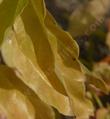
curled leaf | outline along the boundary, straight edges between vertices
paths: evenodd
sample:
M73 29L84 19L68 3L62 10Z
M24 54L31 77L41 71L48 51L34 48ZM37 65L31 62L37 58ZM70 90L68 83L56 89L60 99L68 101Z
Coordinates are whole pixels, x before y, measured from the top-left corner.
M28 48L28 43L29 37L27 37L27 35L22 34L21 30L24 27L20 26L20 28L21 29L16 29L18 28L16 27L20 25L16 25L17 23L16 23L14 28L15 28L15 31L14 31L10 29L10 30L7 34L6 38L2 46L2 52L5 62L14 69L18 77L20 77L20 79L36 93L41 100L50 105L54 107L60 111L62 113L68 115L72 115L70 105L68 97L60 93L53 88L51 84L48 80L46 76L42 71L38 64L37 65L37 61L30 59L35 56L34 52L33 51L33 47L29 47ZM27 49L29 48L30 52L30 54L26 52L26 48ZM19 19L18 18L18 23L21 22L23 22ZM19 60L18 61L18 57L17 59L18 55L19 56ZM17 34L21 33L20 35ZM11 56L7 55L10 54ZM45 90L45 94L44 92ZM59 101L58 99L59 97ZM62 107L63 105L63 109ZM26 44L23 44L24 43Z

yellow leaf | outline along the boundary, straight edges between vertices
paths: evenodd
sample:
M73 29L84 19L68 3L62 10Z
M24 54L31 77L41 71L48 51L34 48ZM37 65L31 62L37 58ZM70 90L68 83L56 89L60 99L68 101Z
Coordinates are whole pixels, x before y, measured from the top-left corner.
M62 57L63 61L66 66L75 68L76 70L80 70L81 72L81 67L79 62L78 60L79 52L79 48L75 40L73 39L72 38L69 34L69 33L62 30L55 21L54 19L48 11L47 10L46 20L45 18L45 23L48 28L57 38L56 41L57 39L58 45L58 52L61 57Z
M106 84L101 77L100 77L94 73L89 71L84 65L80 63L80 64L82 68L82 72L85 74L86 78L86 82L88 86L92 86L90 85L97 87L95 88L99 88L97 89L107 94L108 92L107 85Z
M105 117L107 117L108 110L106 108L102 108L98 110L96 114L96 119L110 119Z
M58 25L50 13L47 11L47 14L45 19L45 23L48 28L49 30L50 28L50 31L54 33L54 34L57 38L58 46L60 43L63 49L62 50L62 51L66 49L69 56L70 54L73 59L74 61L74 58L78 58L79 56L79 47L76 42L71 36L68 32L64 31L59 27L61 26L58 26Z
M16 74L21 78L24 83L28 86L37 94L39 98L47 104L48 104L54 107L60 111L62 113L68 115L72 115L70 105L69 98L66 96L62 94L55 90L51 84L48 80L45 74L44 74L39 66L35 60L34 61L32 60L35 55L32 47L28 47L29 38L25 33L25 38L21 29L23 29L23 23L20 27L20 29L17 29L17 26L21 25L18 23L20 22L22 23L21 19L18 19L14 25L14 31L10 29L7 34L5 38L5 40L2 46L2 52L5 62L14 69L15 69ZM30 49L30 51L28 54L25 50L29 51ZM23 45L24 43L25 41L25 45ZM10 56L7 54L11 54ZM19 55L19 59L18 61L18 57ZM29 50L26 49L30 48L29 49ZM18 24L20 25L17 25ZM29 54L30 53L32 54Z
M85 85L84 84L85 80L84 75L80 72L76 70L73 68L69 68L64 65L62 59L58 53L57 52L57 45L56 38L49 30L48 32L48 37L50 37L49 40L52 50L55 56L55 71L57 75L62 82L66 90L69 97L70 97L71 107L73 111L73 112L76 116L77 117L81 119L88 119L90 115L93 115L93 107L91 101L87 98L85 89ZM52 39L54 40L51 40Z
M52 108L40 100L31 89L27 86L18 78L17 78L12 70L6 66L2 65L0 65L0 88L2 88L3 89L12 92L10 91L16 90L22 93L22 95L24 94L27 99L28 97L28 100L32 103L34 110L34 118L32 119L54 119L55 117L54 113ZM8 99L7 102L8 104ZM31 110L30 107L29 109ZM29 117L31 116L30 114ZM21 110L21 107L20 108Z
M81 73L80 64L78 60L79 51L76 43L71 37L68 33L66 33L59 28L54 22L53 18L47 13L47 16L45 17L42 12L43 8L42 5L38 7L34 0L31 0L28 5L24 10L22 16L22 21L19 17L16 21L13 27L13 30L11 29L6 33L5 40L2 46L2 54L4 59L8 66L12 67L15 71L17 76L29 87L35 92L42 101L54 107L61 113L65 115L73 116L74 113L78 118L83 119L88 119L91 114L92 116L93 112L93 107L90 100L88 98L87 99L84 82L85 84L85 78L83 74ZM38 12L37 10L39 10L39 14Z
M22 15L23 22L25 27L26 31L31 38L32 41L34 46L37 59L39 65L46 75L47 75L48 79L54 88L63 94L67 94L65 92L65 90L63 86L54 72L54 57L52 52L48 41L48 37L46 32L46 28L43 23L41 24L38 18L38 16L36 16L35 12L31 4L27 6L24 11Z
M73 70L74 64L72 68L68 67L66 67L63 63L64 58L61 58L58 47L60 40L62 45L63 43L63 47L64 48L60 49L63 54L63 56L69 60L66 60L66 63L68 63L70 58L73 57L75 58L78 57L78 48L72 40L66 33L62 31L56 26L53 25L57 25L53 23L50 22L54 22L54 21L47 19L49 17L47 14L45 21L41 24L39 21L38 17L35 17L34 12L36 11L30 11L32 10L31 5L24 10L24 11L22 16L25 27L28 34L30 35L33 42L37 57L38 63L47 76L49 77L48 75L52 76L51 71L55 73L55 75L57 75L59 81L63 84L68 95L71 100L72 103L73 104L69 106L73 109L73 114L74 112L76 116L83 118L89 118L89 116L93 114L93 108L90 101L86 98L84 82L84 78L81 78L83 76L82 73L79 72L74 69ZM53 30L51 30L51 27L46 24L52 23L51 24L56 30L53 33ZM66 40L64 39L68 39L68 42L69 40L71 44L70 46L68 45ZM80 101L81 106L78 108L77 105ZM63 37L58 34L58 30L59 32L65 37ZM69 49L69 48L73 50L71 52ZM65 54L65 50L67 54L66 56ZM74 62L72 58L71 62ZM77 92L72 91L73 89ZM77 94L80 92L81 95ZM30 30L33 28L33 31ZM69 57L67 57L68 55L69 52ZM82 100L80 99L81 97L82 99ZM64 54L63 52L64 49ZM51 63L53 62L54 64ZM75 83L75 88L74 86ZM86 111L85 109L86 106ZM75 75L76 73L76 77Z

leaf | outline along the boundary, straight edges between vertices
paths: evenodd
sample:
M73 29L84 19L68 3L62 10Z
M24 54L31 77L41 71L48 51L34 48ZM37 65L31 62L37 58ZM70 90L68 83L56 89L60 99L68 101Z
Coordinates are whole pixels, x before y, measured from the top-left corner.
M13 93L13 90L17 90L18 93L18 91L20 92L26 97L24 98L28 98L28 99L31 103L34 109L34 115L33 115L34 117L32 118L37 119L44 119L42 118L48 119L52 119L56 118L53 116L55 116L53 111L52 108L40 100L31 89L24 84L19 78L17 78L12 70L6 66L2 65L0 65L0 88L2 88L3 89L11 92L12 91ZM32 117L30 113L30 116L28 112L28 114L29 118ZM20 108L21 110L21 106L20 104ZM28 109L32 111L30 108ZM7 105L6 106L7 108Z
M3 117L7 119L9 118L12 119L16 119L20 118L25 119L30 119L30 118L34 119L34 111L31 104L29 102L21 93L15 90L11 90L7 91L9 90L0 89L0 109L1 117ZM7 100L8 98L8 102Z
M81 68L80 65L78 61L79 52L79 48L75 40L73 39L72 39L71 35L67 32L63 31L58 25L50 13L47 11L47 15L45 21L45 23L48 28L57 38L56 41L57 39L58 45L58 52L61 57L62 57L63 61L66 66L75 68L76 70L80 70L81 72Z
M107 94L108 94L108 91L106 83L103 81L103 79L94 73L88 70L84 65L80 63L81 67L82 67L82 71L86 76L86 81L88 86L92 86L91 85L96 87L97 88L101 91Z
M44 2L44 0L30 0L36 12L36 14L39 18L39 19L42 23L46 15L46 8Z
M43 7L38 8L37 6L33 5L33 1L32 0L24 10L22 16L23 22L19 17L16 21L13 27L13 29L8 30L6 36L5 35L5 40L2 46L2 54L7 65L11 67L15 70L17 76L29 87L37 94L39 98L47 104L48 104L54 107L61 113L65 115L72 116L73 116L73 112L78 118L84 119L88 119L91 114L92 116L93 112L93 107L90 100L86 97L85 84L84 86L85 80L84 76L79 69L75 70L76 66L73 65L74 63L73 59L71 59L72 67L71 66L67 66L67 64L70 58L75 58L77 59L78 55L78 50L77 46L74 41L73 42L71 38L69 35L58 28L55 27L56 29L54 33L49 26L48 27L46 21L49 16L47 15L44 20L41 20L39 14L37 10L39 9L39 12L42 13ZM64 37L60 36L57 32L57 30L61 33ZM80 67L80 66L77 60L76 59L75 63ZM70 42L70 46L67 43L66 38ZM60 46L61 47L58 47L60 38L61 39ZM64 49L64 52L60 51L62 47ZM74 51L69 50L70 47ZM69 56L67 55L69 52ZM19 59L18 61L18 57L19 55ZM62 57L63 55L65 58ZM53 21L48 21L51 22ZM62 52L62 56L61 55Z
M29 4L24 10L23 14L22 15L23 22L25 27L26 31L31 38L31 39L33 43L37 59L37 61L39 65L46 75L47 75L48 79L51 83L54 88L63 94L65 94L65 90L63 86L59 80L58 79L55 73L54 72L54 57L51 50L48 40L45 29L44 23L41 24L39 18L36 14L36 13L31 4Z
M12 25L16 16L20 13L25 6L27 2L27 0L10 0L12 1L7 0L3 0L1 4L0 5L0 45L2 43L5 32L6 31L8 27Z
M23 33L22 30L24 29L23 26L22 22L20 18L19 18L14 25L14 31L10 29L7 33L5 40L2 46L2 52L5 62L14 69L18 77L20 77L24 83L28 86L37 94L39 98L47 104L48 104L54 107L60 111L62 113L67 115L71 115L71 112L70 105L68 97L62 94L55 90L48 80L46 76L42 71L37 63L37 61L31 59L36 59L32 57L36 56L35 55L33 49L33 47L29 47L29 42L32 44L30 39L28 35L27 37L27 34L21 34ZM19 55L19 59L18 61L18 57ZM10 56L8 55L9 53L10 55ZM26 52L29 51L31 52ZM22 25L20 25L21 23ZM45 90L45 94L44 92ZM63 109L62 107L63 105Z
M110 91L110 87L109 89L110 83L110 79L109 81L110 73L110 68L109 64L101 62L102 63L99 63L94 66L93 73L94 74L98 77L100 77L105 83L107 87L108 91Z
M12 79L12 76L15 80L16 77L14 77L13 73L10 73L10 69L5 66L0 66L0 116L1 118L5 118L8 119L8 118L12 119L16 119L20 118L25 119L31 119L29 118L34 119L35 117L35 113L34 109L32 105L26 97L27 96L25 96L19 91L15 88L10 88L9 90L9 87L12 87L11 81L10 83L8 79ZM11 76L10 78L10 74L12 74Z
M109 117L107 118L108 112L109 111L105 108L102 108L98 110L96 114L96 119L104 119L109 119Z
M66 52L71 55L73 59L76 58L80 57L79 56L79 47L76 42L71 36L68 32L62 30L58 24L56 22L51 14L47 11L47 13L45 21L46 26L51 30L51 33L52 31L57 38L58 38L58 42L60 42L57 44L61 44L63 47L64 48L68 51Z
M41 24L39 21L40 20L36 17L34 17L34 9L32 12L31 9L32 9L30 5L29 7L25 9L22 16L25 27L28 34L30 35L33 42L36 53L36 54L38 61L39 64L42 69L48 77L49 78L48 74L49 75L52 76L51 71L55 73L60 81L61 81L65 88L67 93L71 100L70 102L72 102L72 105L70 105L73 110L73 114L74 112L76 116L83 118L87 118L92 114L93 108L90 102L85 96L84 79L80 78L83 80L81 82L77 81L77 78L82 77L82 74L79 72L75 71L75 69L72 69L65 66L62 62L61 57L57 51L58 51L57 42L59 45L58 39L62 41L61 43L67 46L63 47L64 49L65 47L64 51L69 51L65 48L68 48L68 50L70 46L65 42L63 38L59 39L57 32L51 32L46 25L47 25L46 23L50 23L54 21L51 21L51 20L45 23L45 22L47 19ZM75 54L78 49L75 49L74 47L75 43L74 45L72 41L73 40L67 37L69 37L65 32L62 32L62 35L65 36L65 39L68 38L68 42L69 41L71 41L73 45L72 48L73 50L74 48L74 53L72 53L72 56L70 55L71 57L75 57ZM81 107L77 108L79 107L74 106L75 104L77 105L80 101L81 103ZM76 92L76 89L77 89L81 90L77 92L76 93L71 91L74 89ZM78 92L81 92L81 97L79 96ZM61 32L59 29L54 26L57 30ZM74 72L78 74L75 76L74 77ZM33 28L33 32L29 29ZM54 56L54 59L52 59L52 56ZM83 99L81 100L79 99L83 97ZM45 17L48 18L48 15ZM68 57L64 55L65 54L62 54L66 57ZM51 63L54 61L54 64ZM86 111L84 111L85 109L86 106ZM69 56L68 60L69 62L69 58L70 58ZM74 84L75 82L75 86L74 88ZM38 26L39 28L39 29L37 28ZM71 89L69 88L70 86L71 88ZM34 25L33 23L34 21ZM45 50L45 54L44 52Z
M69 97L70 97L71 107L73 111L77 118L84 119L88 119L91 114L92 116L93 112L93 107L90 101L86 96L85 87L84 83L85 81L84 75L79 71L78 71L73 68L69 68L64 65L62 60L60 56L58 55L57 50L57 44L55 36L50 32L48 30L49 41L51 45L51 47L55 56L55 71L57 75L62 82L66 90ZM52 39L54 40L51 40ZM78 105L80 106L77 106Z
M74 59L72 62L71 59L71 57L77 58L79 56L74 54L77 53L78 49L78 47L75 47L75 42L74 45L74 51L73 55L71 52L70 54L67 52L70 56L69 58L68 55L65 54L66 51L68 51L67 46L65 47L61 47L61 53L63 50L63 58L58 51L57 53L59 46L61 40L63 45L65 43L63 38L67 39L68 38L68 42L74 39L69 39L70 38L69 36L65 37L61 37L68 35L64 32L61 32L59 28L57 27L55 23L53 25L52 22L52 17L51 19L48 15L49 15L48 13L46 19L47 18L48 19L46 23L49 29L48 30L49 43L50 41L51 48L55 57L55 71L59 78L62 82L66 90L69 97L70 97L71 107L73 111L77 118L85 119L90 117L89 116L93 114L93 107L91 103L86 97L85 88L84 84L85 80L84 76L81 72L81 69L79 61L76 58L76 61L73 65L73 67L71 66L74 61ZM67 64L69 60L70 62L71 60L70 64L71 64L68 68L63 61L66 57L67 58L66 62ZM76 63L78 64L76 68L75 64ZM76 105L80 104L80 106L79 107ZM86 108L86 111L84 111L84 108ZM78 65L79 67L79 69L77 69ZM56 27L56 31L55 29ZM52 39L54 40L51 40Z
M96 87L97 88L99 88L97 89L105 93L106 94L108 94L108 89L106 84L101 77L100 77L93 73L89 73L91 74L86 74L87 78L87 83L90 85L88 86L92 85Z
M28 0L18 0L18 3L16 8L15 17L14 15L15 18L21 14L26 6L27 6L28 2ZM14 23L14 22L13 21L13 23Z

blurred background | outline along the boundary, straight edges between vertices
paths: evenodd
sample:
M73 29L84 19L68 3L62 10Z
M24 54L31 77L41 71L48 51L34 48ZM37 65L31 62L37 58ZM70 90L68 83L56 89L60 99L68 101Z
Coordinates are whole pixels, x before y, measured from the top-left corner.
M110 89L110 0L45 0L47 9L49 10L54 17L58 23L64 30L69 32L72 36L74 40L76 40L79 46L80 51L80 55L79 58L82 63L92 72L93 72L102 78L108 85L107 84L109 91ZM91 119L110 119L110 95L106 95L97 91L96 90L96 95L94 99L94 104L96 108L96 115L95 117L91 117ZM71 117L66 117L62 116L63 119L71 119Z

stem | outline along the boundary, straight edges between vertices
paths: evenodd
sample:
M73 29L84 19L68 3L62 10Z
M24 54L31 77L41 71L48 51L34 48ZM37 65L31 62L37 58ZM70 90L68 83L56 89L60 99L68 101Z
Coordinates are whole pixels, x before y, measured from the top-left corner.
M101 101L98 96L94 93L93 92L93 96L97 103L100 108L103 108L103 105Z

